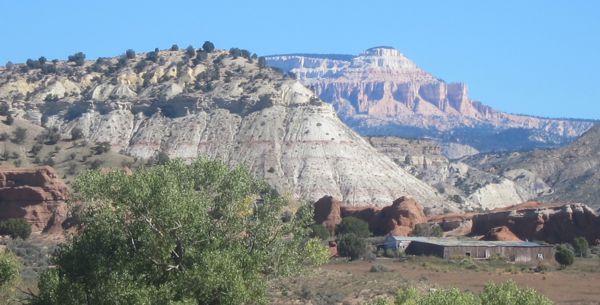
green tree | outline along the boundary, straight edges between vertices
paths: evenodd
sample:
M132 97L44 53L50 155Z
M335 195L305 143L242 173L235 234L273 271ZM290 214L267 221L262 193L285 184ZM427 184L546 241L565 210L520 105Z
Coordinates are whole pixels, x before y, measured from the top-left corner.
M82 66L85 62L86 55L82 52L79 52L72 55L68 56L68 60L69 62L73 62L78 66Z
M561 246L557 247L555 254L555 259L561 266L565 267L573 264L574 260L574 254L571 250L566 247L561 245Z
M136 55L136 52L132 49L128 49L125 54L127 59L134 59Z
M330 238L330 234L324 226L320 224L312 224L311 227L311 237L318 238L322 240L326 240Z
M412 233L412 235L416 236L431 237L442 237L443 235L443 231L439 224L436 223L432 224L426 223L422 223L424 224L419 224L415 225L415 227Z
M368 223L362 220L355 217L343 217L341 223L337 225L335 230L337 235L353 234L361 238L365 238L371 236L369 229Z
M497 284L493 283L489 283L485 285L483 292L480 293L481 304L488 305L550 305L554 304L550 300L533 289L529 288L521 288L513 281L511 280L506 282Z
M38 62L42 65L43 65L47 62L47 58L46 58L43 56L41 56L38 60Z
M366 251L366 243L365 239L358 236L354 234L346 234L341 236L338 240L337 244L338 254L344 257L348 257L352 260L358 259L364 255Z
M214 51L215 49L215 47L213 43L209 41L205 41L202 47L202 48L205 52L210 53Z
M138 170L132 176L120 171L104 174L94 171L88 172L77 178L74 187L76 199L85 202L80 210L73 211L81 223L78 234L58 249L53 258L54 269L48 271L41 277L38 296L32 304L262 304L267 303L267 279L294 274L308 265L323 263L327 258L327 250L320 241L307 239L312 216L309 208L301 208L287 224L279 220L288 202L271 191L265 183L254 180L247 170L239 167L231 169L224 163L200 159L188 164L180 161Z
M266 67L266 61L265 57L262 56L258 58L258 65L260 69L261 67L261 69Z
M19 274L20 264L17 257L12 253L6 250L0 250L0 296L5 302L13 293L15 287L19 278Z
M191 45L186 48L186 56L188 56L190 58L194 58L196 55L196 51L192 45Z
M17 144L21 144L26 140L27 136L27 129L21 127L17 127L13 132L13 142Z
M12 218L0 221L0 235L7 235L14 239L19 238L26 239L30 236L31 232L31 226L28 222L21 218Z
M572 244L572 245L574 249L574 254L579 257L586 257L588 256L589 248L589 244L586 238L584 237L578 237L576 238L575 238Z
M179 50L179 46L177 44L173 44L170 49L170 51L177 51Z

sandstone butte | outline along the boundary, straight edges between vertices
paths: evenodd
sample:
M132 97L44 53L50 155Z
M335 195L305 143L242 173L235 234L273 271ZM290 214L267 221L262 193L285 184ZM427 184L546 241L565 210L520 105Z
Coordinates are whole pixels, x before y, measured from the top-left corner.
M32 225L32 233L47 233L53 235L62 235L63 223L68 219L68 210L65 202L69 199L69 190L65 183L59 178L53 168L46 166L34 168L18 168L2 166L0 169L0 220L12 218L22 218Z
M462 213L425 216L422 206L412 198L404 196L397 199L390 205L382 208L345 206L342 202L330 196L325 196L314 203L315 214L314 218L315 222L324 225L332 234L343 217L353 216L367 222L371 231L374 235L383 235L390 234L402 236L410 236L416 224L425 223L438 223L445 232L444 236L469 236L485 240L518 241L518 240L541 241L551 243L558 243L571 242L574 238L583 236L592 244L598 244L600 240L600 217L594 210L583 204L544 204L533 201L510 207L498 209L482 213Z

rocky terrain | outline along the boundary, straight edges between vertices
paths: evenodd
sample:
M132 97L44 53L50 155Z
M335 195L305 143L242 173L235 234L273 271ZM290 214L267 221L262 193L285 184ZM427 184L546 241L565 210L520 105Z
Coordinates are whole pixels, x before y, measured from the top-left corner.
M61 236L63 222L67 221L67 207L65 202L69 199L69 192L65 183L57 176L55 171L50 167L45 166L43 167L25 169L10 167L0 167L0 220L12 218L23 218L32 225L32 232L37 233L56 233Z
M368 137L367 139L376 149L389 157L406 171L435 187L440 194L459 205L463 211L487 210L514 205L540 196L551 191L550 187L542 180L528 171L522 170L508 171L502 175L481 170L459 160L449 160L444 152L446 146L440 145L437 141L422 139L407 139L388 136L384 137Z
M481 151L523 150L539 147L554 147L568 143L591 127L592 121L551 119L504 113L469 98L467 86L461 83L446 83L423 70L397 50L389 47L376 47L367 50L358 56L301 54L277 55L267 57L267 64L280 69L285 72L291 72L304 84L311 89L323 100L332 104L342 119L362 135L389 135L416 138L432 138L444 143L467 144Z
M550 202L582 202L596 208L600 207L600 172L600 126L595 126L571 144L562 148L550 150L537 150L529 152L521 152L486 154L471 157L464 160L468 164L490 173L507 177L520 184L534 182L525 175L535 176L535 184L540 184L540 180L551 188L549 192L544 192L536 196L539 200Z
M79 159L97 162L84 168L97 168L109 163L101 157L112 154L112 164L119 162L126 166L170 158L192 159L201 156L221 159L231 165L244 164L282 193L288 193L298 198L315 200L329 193L352 205L383 205L403 195L409 194L434 209L453 208L435 189L406 172L385 156L379 153L339 119L331 105L323 102L299 82L260 65L260 60L245 50L156 50L152 52L86 61L75 53L70 61L32 62L0 69L0 99L5 128L13 128L11 124L36 127L36 139L44 154L48 145L59 145L48 153L48 162L61 169ZM45 162L43 158L31 157L41 149L24 149L16 146L17 155L34 163ZM9 134L3 141L15 144L18 139ZM76 149L88 149L84 157ZM66 157L60 155L71 150Z
M426 223L439 224L447 237L468 236L486 240L519 241L517 240L541 241L552 243L561 243L572 242L574 238L583 236L593 245L600 243L600 214L584 204L558 204L550 205L532 201L521 204L479 213L465 213L425 215L423 206L411 197L400 197L390 205L380 208L347 206L341 201L330 196L325 196L314 203L314 219L317 224L322 224L332 233L344 217L355 217L363 220L369 224L369 228L372 233L379 236L390 234L402 236L408 236L412 234L416 225Z

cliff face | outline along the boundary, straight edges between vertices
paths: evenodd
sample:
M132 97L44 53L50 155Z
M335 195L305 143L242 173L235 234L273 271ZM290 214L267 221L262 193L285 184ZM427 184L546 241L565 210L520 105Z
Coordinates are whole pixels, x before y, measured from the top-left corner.
M183 51L159 51L152 60L142 54L127 60L115 58L104 59L78 66L68 62L46 63L55 67L56 72L48 73L18 65L8 70L0 70L0 100L5 101L13 117L27 120L47 128L54 128L67 140L75 127L82 130L84 139L91 143L108 142L112 150L141 159L156 158L161 152L171 158L189 159L204 156L221 159L232 165L244 164L282 193L289 193L299 198L315 200L329 193L351 204L368 205L383 205L404 194L409 194L431 206L441 206L446 202L430 186L402 170L388 158L380 154L339 119L331 105L324 103L303 85L271 69L258 67L255 60L232 55L222 51L203 53L205 57L188 58Z
M465 143L483 151L496 150L510 150L561 145L570 141L592 126L590 122L546 119L504 113L469 98L467 86L461 83L446 83L421 69L397 50L387 47L370 48L358 56L296 55L279 55L267 57L267 63L284 71L294 73L301 82L311 89L323 100L333 104L339 115L354 129L365 135L391 135L407 137L427 137L439 139L444 142Z
M67 218L67 208L65 202L69 197L69 193L67 187L63 182L50 167L44 167L25 169L18 168L0 167L0 220L12 218L22 218L31 224L33 232L58 233L62 232L62 224Z

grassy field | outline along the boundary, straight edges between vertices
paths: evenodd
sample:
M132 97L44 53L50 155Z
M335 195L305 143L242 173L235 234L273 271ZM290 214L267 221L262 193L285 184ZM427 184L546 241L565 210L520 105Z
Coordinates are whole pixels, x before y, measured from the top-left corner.
M379 258L372 262L360 261L350 262L339 260L298 277L275 281L272 284L272 294L275 304L362 304L376 296L393 295L400 288L411 286L423 291L433 288L454 287L475 292L480 291L487 282L502 282L511 279L521 285L536 289L560 305L587 304L600 305L600 258L577 259L574 265L564 270L559 270L555 264L544 265L543 271L530 266L512 264L500 261L447 261L431 257L411 257L403 259Z

